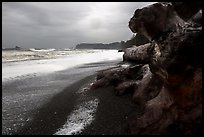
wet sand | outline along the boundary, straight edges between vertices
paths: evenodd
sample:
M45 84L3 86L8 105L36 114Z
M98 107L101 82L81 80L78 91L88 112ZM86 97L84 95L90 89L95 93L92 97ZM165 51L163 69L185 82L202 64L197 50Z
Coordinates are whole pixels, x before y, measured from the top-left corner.
M99 103L96 111L94 115L94 119L90 125L85 126L85 129L81 132L76 134L85 135L116 135L127 134L124 130L127 122L133 111L138 108L131 102L131 95L129 94L119 97L115 96L114 92L113 87L103 87L95 90L79 92L81 90L85 87L89 85L94 81L96 77L96 71L100 70L95 67L102 68L107 68L107 66L113 66L117 64L117 62L104 62L100 63L95 63L83 65L73 69L78 73L70 75L66 70L56 74L34 78L27 79L16 81L9 83L4 83L2 87L3 92L2 97L2 134L29 135L51 135L55 134L57 130L63 126L66 122L68 117L77 105L81 104L95 98L99 99ZM8 97L13 97L18 91L22 100L17 99L17 103L7 101ZM47 79L47 84L51 82L51 84L43 87L41 84L46 81ZM30 97L31 93L39 95L39 97L34 98ZM36 90L36 86L41 88L42 88L40 92ZM27 88L23 88L22 84L29 85ZM24 96L26 93L29 97L29 100ZM54 90L58 89L64 89L59 92ZM80 72L79 71L83 69L87 70ZM67 82L67 87L63 87ZM22 113L22 118L18 118ZM23 118L22 122L18 121ZM32 92L28 92L28 91L32 89ZM18 126L19 123L23 124ZM42 96L42 90L44 94ZM32 86L33 83L35 86ZM15 129L14 124L16 127Z
M88 93L86 93L90 96L94 96L98 98L99 98L100 102L95 116L95 120L88 126L82 131L81 135L126 135L127 133L126 129L127 127L127 123L132 116L135 112L135 110L139 110L139 109L132 101L132 96L131 94L127 94L122 96L116 96L114 92L114 88L111 86L107 86L109 87L102 87L95 90L93 90Z
M37 110L38 112L34 117L34 118L31 122L26 125L19 131L15 134L22 135L26 135L24 134L31 135L50 135L54 134L57 130L58 129L63 126L67 119L67 117L72 111L77 104L81 103L82 102L77 102L77 100L80 96L80 94L77 94L76 91L78 91L81 87L89 82L94 80L95 76L96 75L91 75L93 76L89 76L77 82L66 88L61 92L52 98L49 102L39 109Z

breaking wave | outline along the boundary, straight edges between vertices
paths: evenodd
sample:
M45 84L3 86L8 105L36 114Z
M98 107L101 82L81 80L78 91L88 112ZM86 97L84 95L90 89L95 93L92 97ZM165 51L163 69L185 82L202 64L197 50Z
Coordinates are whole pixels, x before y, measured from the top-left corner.
M102 51L100 50L86 50L68 49L61 50L51 49L37 49L31 48L27 50L2 50L2 61L3 63L8 62L24 61L29 60L34 60L47 59L51 59L64 56L70 56L78 54L89 53L93 53Z
M32 51L36 51L41 52L39 51L43 52L48 51L53 51L57 49L39 49L31 48L28 50Z
M33 76L33 74L37 75L41 75L63 70L84 64L97 62L108 61L118 60L122 61L122 54L124 53L118 52L116 51L118 50L64 50L42 51L26 51L9 50L5 51L2 51L2 81L7 81L24 78L26 77Z

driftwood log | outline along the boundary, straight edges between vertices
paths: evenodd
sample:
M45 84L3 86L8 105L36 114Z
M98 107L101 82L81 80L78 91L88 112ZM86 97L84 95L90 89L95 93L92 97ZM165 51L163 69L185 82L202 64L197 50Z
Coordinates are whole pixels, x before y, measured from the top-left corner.
M128 49L124 50L123 61L133 61L139 63L148 64L150 59L150 55L148 53L148 49L151 44L152 43L147 43L149 44L145 44L137 47L138 46L134 46L130 48L126 48Z
M117 95L122 95L126 93L133 93L133 101L139 105L144 106L145 110L143 114L134 117L130 119L128 124L127 133L132 134L200 134L202 130L202 62L201 58L202 54L202 25L195 25L196 22L188 21L192 19L198 11L202 19L202 12L199 12L200 8L198 3L191 5L184 3L162 3L157 3L141 9L137 9L129 22L129 27L132 32L141 34L147 37L151 43L139 46L139 47L134 46L130 48L125 49L123 59L124 57L124 62L131 62L131 65L123 65L107 70L103 71L98 74L97 81L92 86L92 88L96 88L102 86L111 84L115 86L115 91ZM189 15L183 13L187 10L192 10L185 13Z

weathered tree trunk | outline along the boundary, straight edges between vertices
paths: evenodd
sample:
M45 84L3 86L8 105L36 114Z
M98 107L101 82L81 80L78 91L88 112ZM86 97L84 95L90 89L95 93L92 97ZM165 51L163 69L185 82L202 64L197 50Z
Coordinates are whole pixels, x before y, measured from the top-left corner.
M139 47L134 46L130 48L128 48L124 50L123 61L134 61L136 63L148 64L150 59L150 55L148 53L148 49L151 44L149 43L144 45L138 46Z

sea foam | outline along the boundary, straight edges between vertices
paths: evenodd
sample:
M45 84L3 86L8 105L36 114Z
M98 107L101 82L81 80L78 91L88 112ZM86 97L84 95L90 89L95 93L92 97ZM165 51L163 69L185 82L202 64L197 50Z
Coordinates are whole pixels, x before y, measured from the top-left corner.
M123 53L119 52L116 51L118 50L80 50L58 51L54 51L35 53L27 53L31 51L22 51L22 53L17 52L13 51L9 53L4 53L7 54L11 54L10 60L13 60L12 62L10 61L2 62L2 81L5 82L3 81L13 80L17 78L22 78L26 77L33 76L33 74L38 75L50 73L54 72L59 71L80 65L88 63L91 63L105 61L118 60L119 58L122 62L122 57ZM26 56L44 54L45 57L48 53L50 54L48 58L44 59L44 57L39 57L40 59L39 60L35 58L35 60L32 60L32 57L29 57ZM21 59L26 58L26 57L29 59L25 61L20 61ZM4 59L6 55L3 56L4 52L3 52L2 56L2 60ZM16 57L17 59L14 58Z

